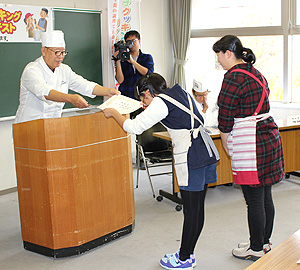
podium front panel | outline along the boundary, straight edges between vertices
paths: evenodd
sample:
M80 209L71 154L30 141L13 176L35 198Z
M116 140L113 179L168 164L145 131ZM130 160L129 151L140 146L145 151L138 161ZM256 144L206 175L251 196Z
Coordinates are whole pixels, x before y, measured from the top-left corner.
M132 176L131 143L130 136L112 119L106 119L102 113L93 114L53 119L44 119L15 124L13 128L16 165L22 234L23 241L32 244L54 250L78 247L132 225L135 218Z

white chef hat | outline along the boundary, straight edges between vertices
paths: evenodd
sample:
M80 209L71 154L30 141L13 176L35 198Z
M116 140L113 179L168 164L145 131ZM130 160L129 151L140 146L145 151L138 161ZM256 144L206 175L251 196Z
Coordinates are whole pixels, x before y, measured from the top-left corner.
M203 90L202 86L202 82L199 81L195 79L193 79L193 89L195 92L199 92L201 93L206 91L204 90Z
M199 80L193 79L193 89L194 91L199 93L210 92L209 90L208 92L208 82L206 78L207 77L201 77L201 81L198 79Z
M62 31L58 30L53 30L55 31L43 32L41 33L42 47L65 47L64 33Z

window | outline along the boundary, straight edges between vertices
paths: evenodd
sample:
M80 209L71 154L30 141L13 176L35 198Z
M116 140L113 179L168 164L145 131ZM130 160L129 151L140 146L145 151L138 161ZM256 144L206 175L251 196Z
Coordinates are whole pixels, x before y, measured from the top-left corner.
M296 19L297 23L296 21L297 25L300 25L300 5L299 0L297 0L296 15Z
M277 26L281 25L281 0L242 0L217 0L211 1L193 0L192 13L192 29L210 29L219 28L246 27L269 26Z
M292 101L295 102L300 102L300 54L299 50L300 46L300 35L297 35L293 36L293 48L292 67L292 87L291 85L292 91Z
M300 0L295 0L290 4L292 4L291 19L292 28L291 31L292 37L291 41L292 47L291 52L292 50L291 57L291 67L292 65L291 72L291 98L292 102L300 102L300 54L299 50L300 42Z
M270 100L284 102L300 102L300 0L250 0L230 0L226 1L220 0L210 1L192 0L192 30L189 50L187 56L188 61L186 67L186 81L188 91L192 87L193 79L205 77L209 83L211 88L211 93L217 95L221 87L224 71L218 66L215 54L212 49L214 42L224 35L230 34L237 35L241 40L244 46L252 49L256 56L257 60L254 66L264 74L269 84L270 90Z

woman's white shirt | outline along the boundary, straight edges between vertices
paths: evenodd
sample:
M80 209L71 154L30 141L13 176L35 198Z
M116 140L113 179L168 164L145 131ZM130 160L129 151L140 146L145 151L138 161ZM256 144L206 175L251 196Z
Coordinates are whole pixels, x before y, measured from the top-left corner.
M136 116L136 118L132 119L126 119L123 125L123 128L126 132L134 134L140 134L162 120L162 119L166 118L169 113L168 108L164 101L160 98L158 97L154 97L154 98L150 104L143 112Z

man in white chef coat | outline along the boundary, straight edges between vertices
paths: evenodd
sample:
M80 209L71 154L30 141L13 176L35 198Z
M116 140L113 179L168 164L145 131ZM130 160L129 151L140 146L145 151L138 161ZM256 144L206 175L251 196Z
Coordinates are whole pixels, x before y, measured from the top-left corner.
M42 56L27 65L22 74L20 84L20 103L16 115L15 123L18 123L36 119L61 117L63 107L66 102L71 103L78 108L85 108L89 106L88 102L81 96L77 94L68 94L69 89L89 97L102 96L112 96L119 93L118 90L101 86L94 82L89 81L78 75L67 65L62 63L67 53L64 38L64 33L58 30L41 33L42 46L41 50Z

